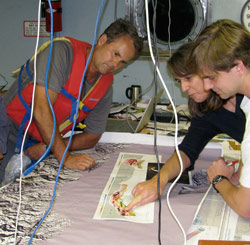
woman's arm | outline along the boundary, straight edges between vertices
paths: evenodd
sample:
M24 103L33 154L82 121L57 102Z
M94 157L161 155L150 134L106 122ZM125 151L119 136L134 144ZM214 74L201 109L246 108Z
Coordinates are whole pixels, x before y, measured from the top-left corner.
M153 201L157 199L158 197L158 174L151 179L147 181L143 182L137 184L132 191L132 193L134 197L133 199L127 207L126 210L129 210L136 206L140 206ZM168 182L174 178L177 177L180 171L180 164L179 159L176 152L167 160L167 161L162 168L160 172L160 193L162 194L163 191ZM187 157L185 153L180 151L181 159L182 157L183 166L183 170L184 170L190 166L190 161L188 157Z

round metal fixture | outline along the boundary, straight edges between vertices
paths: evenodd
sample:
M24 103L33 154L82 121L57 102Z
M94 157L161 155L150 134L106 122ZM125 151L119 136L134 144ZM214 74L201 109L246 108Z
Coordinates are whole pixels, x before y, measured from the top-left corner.
M207 21L207 0L158 0L156 10L156 28L155 33L157 38L158 48L163 51L168 51L171 47L171 49L175 49L187 42L195 39L201 31L205 26ZM147 39L146 17L145 8L145 0L134 0L132 6L130 4L129 9L130 13L129 15L130 19L133 18L133 22L138 30L140 36ZM148 0L149 20L150 32L151 39L153 39L153 18L154 8L153 4L157 1Z

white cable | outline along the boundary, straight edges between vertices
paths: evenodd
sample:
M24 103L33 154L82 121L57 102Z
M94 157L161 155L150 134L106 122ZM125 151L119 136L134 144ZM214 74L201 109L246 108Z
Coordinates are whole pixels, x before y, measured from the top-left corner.
M21 157L20 175L19 190L19 203L17 211L16 220L15 232L14 241L14 245L16 244L17 233L18 221L19 216L21 208L22 194L22 186L23 162L23 149L27 133L29 128L32 121L33 112L34 104L35 91L36 85L36 62L38 46L39 42L40 26L40 18L41 4L41 0L39 0L38 15L38 22L37 35L35 51L34 58L34 81L32 97L31 109L31 113L28 125L25 131L22 142L21 149L21 153L20 151Z
M167 94L171 104L173 108L175 119L176 124L175 131L175 138L174 136L175 142L175 146L178 158L179 158L180 164L180 172L176 179L175 180L171 185L168 191L167 196L167 202L170 212L179 226L183 234L184 240L184 244L186 244L186 235L184 230L182 226L178 220L171 207L169 200L169 196L171 191L181 176L183 171L183 164L178 147L177 137L178 129L178 121L176 109L168 90L159 70L158 66L156 66L157 72L161 82ZM151 56L152 60L155 66L155 61L154 56L152 51L151 42L150 31L149 27L148 8L148 2L149 1L145 0L145 4L147 29L148 43Z
M192 223L194 222L199 212L202 205L206 198L208 194L211 189L212 185L210 185L203 197L198 206L194 215L194 217Z

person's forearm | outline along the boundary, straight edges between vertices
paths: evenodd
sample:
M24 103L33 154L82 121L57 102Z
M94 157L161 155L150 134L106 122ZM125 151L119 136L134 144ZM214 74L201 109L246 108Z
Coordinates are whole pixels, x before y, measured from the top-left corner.
M126 210L130 210L134 207L136 206L140 206L152 201L156 200L158 196L158 192L157 188L158 184L158 175L155 175L153 178L144 182L139 183L133 188L132 193L134 197L132 201L127 206ZM174 153L163 166L160 172L160 194L162 194L165 187L169 180L173 179L174 177L178 176L178 175L180 171L180 166L178 157L176 153ZM189 158L182 152L180 152L182 157L183 165L184 165L183 169L186 169L190 164Z
M49 145L51 141L53 132L53 122L51 125L51 121L48 116L47 116L46 120L35 121L40 134L43 140L46 145ZM55 132L55 133L53 141L51 148L51 150L55 156L58 161L60 162L66 149L66 146L60 134L59 133L58 127L56 125Z
M72 139L69 149L72 150L79 150L88 149L94 147L98 142L101 136L102 135L97 135L91 134L84 132L82 133L80 133L73 136ZM64 138L64 143L67 144L68 144L69 138Z
M52 114L49 106L44 87L38 85L36 89L34 111L34 120L41 136L46 145L49 145L52 137L54 125ZM58 127L56 124L55 130L55 134L53 142L51 149L58 161L60 162L66 148L65 144L59 132ZM57 93L53 92L54 91L49 90L49 94L52 105L53 105L56 100L57 97Z
M178 156L176 152L166 161L160 172L160 183L161 189L164 189L168 182L178 176L179 173L181 168L180 169L180 164ZM180 151L180 154L182 158L183 166L183 172L186 168L190 167L190 161L186 154L184 152ZM157 179L158 175L157 175L152 178Z
M219 191L223 198L230 207L237 213L241 216L248 218L250 218L250 188L246 188L242 186L238 187L234 186L230 182L226 180L223 180L216 185L216 189Z

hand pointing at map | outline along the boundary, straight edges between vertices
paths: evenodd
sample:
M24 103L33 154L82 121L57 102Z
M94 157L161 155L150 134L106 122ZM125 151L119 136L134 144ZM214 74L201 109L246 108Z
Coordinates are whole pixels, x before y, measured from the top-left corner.
M158 195L157 186L157 177L155 177L145 182L138 183L133 189L132 191L132 195L134 196L133 200L130 202L126 208L127 211L130 210L136 206L136 207L141 206L145 204L153 201L157 199ZM161 192L162 194L162 189Z

